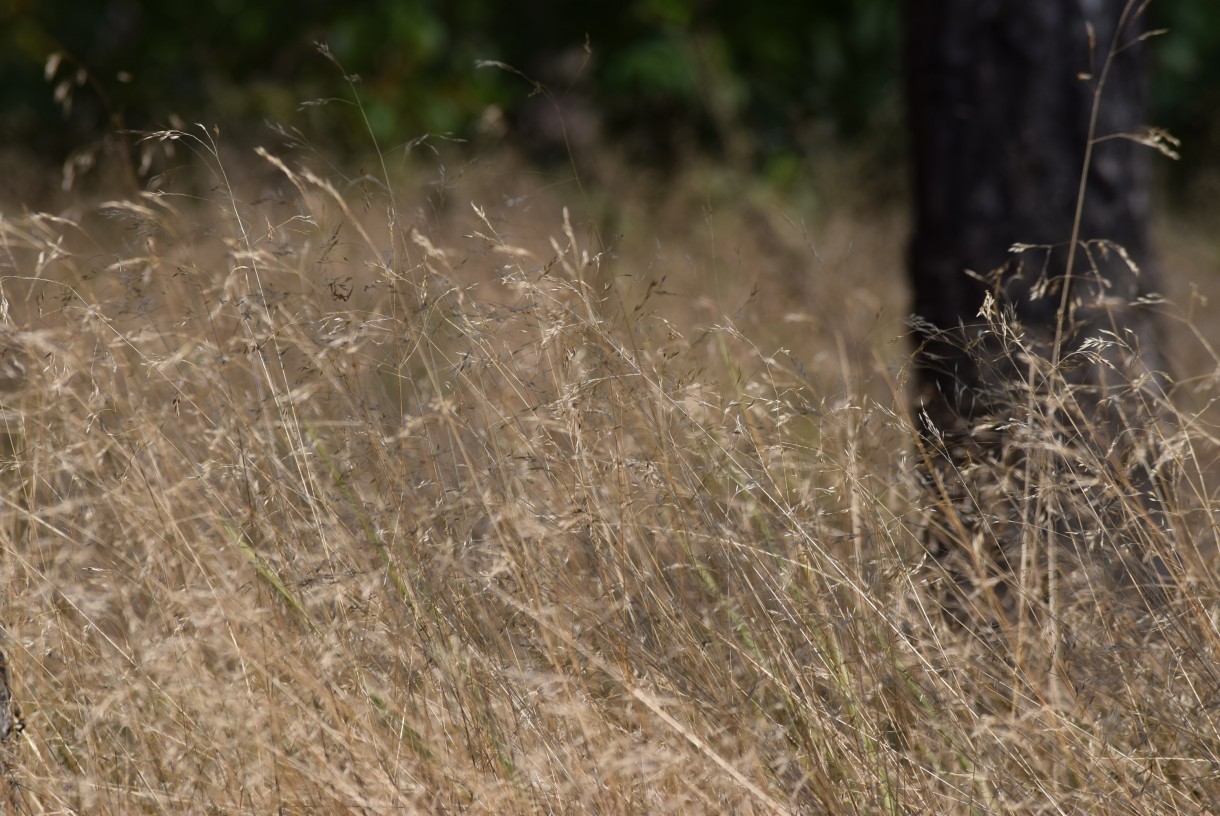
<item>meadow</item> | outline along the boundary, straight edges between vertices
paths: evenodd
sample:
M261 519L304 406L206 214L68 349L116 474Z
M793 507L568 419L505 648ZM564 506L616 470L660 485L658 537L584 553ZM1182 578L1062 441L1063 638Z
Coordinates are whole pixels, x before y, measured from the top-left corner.
M656 179L606 157L592 180L535 170L507 152L473 158L445 144L342 173L316 155L230 147L212 131L162 133L185 169L139 193L80 195L52 214L6 203L0 222L3 647L24 726L3 748L7 808L26 813L1002 813L1191 814L1220 811L1220 592L1215 551L1217 326L1207 305L1220 247L1209 229L1168 212L1156 226L1176 387L1155 418L1169 529L1147 535L1174 551L1172 583L1155 602L1113 588L1086 565L1046 575L1034 558L1016 586L1030 615L961 626L943 613L946 576L926 554L927 527L958 512L924 484L909 410L903 200L859 191L840 161L815 164L815 187L783 194L732 170L698 163ZM1058 547L1028 518L1030 547Z

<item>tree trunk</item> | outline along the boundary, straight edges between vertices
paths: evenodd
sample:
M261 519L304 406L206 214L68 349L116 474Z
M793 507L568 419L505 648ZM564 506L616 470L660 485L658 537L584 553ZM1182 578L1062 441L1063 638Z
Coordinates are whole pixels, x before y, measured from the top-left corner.
M1153 318L1135 303L1155 288L1148 260L1148 150L1128 139L1104 137L1137 131L1143 123L1140 19L1123 17L1126 0L907 0L906 75L914 173L914 233L908 261L916 314L918 402L942 432L991 413L1004 380L1020 375L990 337L981 336L979 311L988 292L1052 357L1065 358L1084 341L1112 331L1137 351L1149 368L1159 369ZM1122 49L1112 60L1101 98L1081 220L1074 260L1063 337L1068 344L1054 353L1067 260L1097 83L1113 43ZM1105 242L1124 247L1138 272ZM1018 254L1009 251L1017 243L1040 247Z
M914 229L908 261L914 300L916 411L928 475L938 495L939 517L929 523L929 547L973 598L979 587L994 587L1003 614L1037 605L1041 590L1032 584L1011 591L1013 575L1057 575L1069 553L1111 567L1139 585L1166 575L1156 472L1155 403L1163 396L1155 316L1146 303L1156 286L1148 258L1148 149L1118 134L1138 134L1143 123L1140 21L1126 0L906 0L906 76L914 174Z

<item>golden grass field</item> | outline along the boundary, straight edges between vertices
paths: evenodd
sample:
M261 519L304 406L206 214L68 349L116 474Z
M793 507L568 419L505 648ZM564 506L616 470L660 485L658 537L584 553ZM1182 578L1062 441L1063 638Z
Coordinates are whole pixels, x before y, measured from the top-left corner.
M307 156L255 155L194 130L176 141L198 168L145 195L81 196L54 214L7 204L0 222L3 460L3 646L25 728L4 747L9 810L32 813L405 813L1196 814L1220 811L1220 598L1215 559L1217 342L1220 328L1204 298L1218 283L1216 234L1168 213L1157 223L1179 387L1162 443L1173 463L1172 545L1182 557L1166 599L1149 607L1082 575L1028 594L1034 618L973 629L946 622L938 576L921 543L937 500L919 486L908 405L903 202L853 194L843 177L790 197L705 165L659 182L608 163L599 183L533 171L508 155L472 160L445 151L343 176Z

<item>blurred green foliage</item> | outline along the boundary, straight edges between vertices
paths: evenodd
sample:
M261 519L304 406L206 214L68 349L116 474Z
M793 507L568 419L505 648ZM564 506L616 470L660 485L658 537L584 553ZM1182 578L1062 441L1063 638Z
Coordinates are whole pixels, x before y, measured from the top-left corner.
M167 125L173 113L186 122L223 122L228 128L300 121L299 105L309 99L343 97L348 91L340 73L313 45L326 43L346 72L360 76L359 92L374 133L383 148L404 144L428 132L471 137L494 110L511 124L528 113L532 80L546 85L553 99L583 99L607 136L658 162L669 162L689 149L732 150L763 167L789 166L776 156L800 154L814 138L839 137L901 148L901 0L821 0L815 3L746 4L729 0L623 0L617 3L575 4L558 0L367 0L342 4L319 0L225 0L196 4L111 0L0 0L0 139L58 156L112 128L155 129ZM1211 155L1220 143L1220 4L1212 0L1159 0L1151 6L1155 24L1171 29L1153 45L1156 69L1152 93L1151 121L1185 138L1185 157ZM329 137L349 146L368 145L360 116L314 115ZM44 69L51 54L63 55L49 80ZM499 61L521 72L476 66L482 61Z

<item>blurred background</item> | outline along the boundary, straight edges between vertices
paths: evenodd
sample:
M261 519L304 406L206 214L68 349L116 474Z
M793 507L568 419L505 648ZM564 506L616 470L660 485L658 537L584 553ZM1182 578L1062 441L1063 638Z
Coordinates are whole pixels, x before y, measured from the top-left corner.
M0 0L0 212L46 210L76 219L94 202L150 188L209 198L223 186L248 203L290 201L295 194L281 172L255 155L254 146L334 180L375 214L387 180L401 210L436 242L469 252L466 273L495 279L496 261L462 242L483 227L471 221L473 203L509 238L545 258L566 209L589 247L602 253L605 280L647 288L665 280L666 316L687 328L727 314L755 340L815 361L834 347L846 349L844 370L871 371L875 352L897 367L906 361L905 320L911 308L903 272L908 230L908 181L902 88L902 0L847 0L747 6L725 0L629 0L619 3L574 4L550 0L404 0L339 4L315 0L183 4L112 0ZM1149 48L1148 122L1182 139L1179 162L1156 155L1155 251L1166 295L1184 320L1168 332L1169 353L1183 371L1211 371L1215 362L1195 333L1220 344L1220 322L1204 318L1210 298L1220 298L1220 246L1214 229L1220 192L1220 7L1214 0L1177 0L1150 4L1148 29L1165 29ZM141 137L168 127L198 137L172 144ZM225 182L216 181L207 139L224 154ZM867 385L878 397L894 390L892 381Z
M537 165L579 163L610 147L631 163L667 172L696 157L711 158L781 187L805 183L813 154L841 151L887 193L904 182L900 64L901 0L845 0L748 6L726 0L634 0L586 5L549 0L403 0L338 4L317 0L183 4L114 0L4 0L0 5L0 135L6 164L4 199L36 197L44 171L76 156L76 170L86 171L116 130L155 130L185 123L223 124L230 139L266 140L269 122L295 129L339 156L372 153L368 129L390 156L425 137L461 142L475 149L509 146ZM1163 190L1176 202L1209 202L1216 198L1220 124L1220 5L1211 0L1152 2L1150 27L1167 29L1152 48L1149 121L1184 140L1179 164L1160 163ZM322 103L342 97L351 102L340 71L314 44L324 43L357 86L367 119Z

